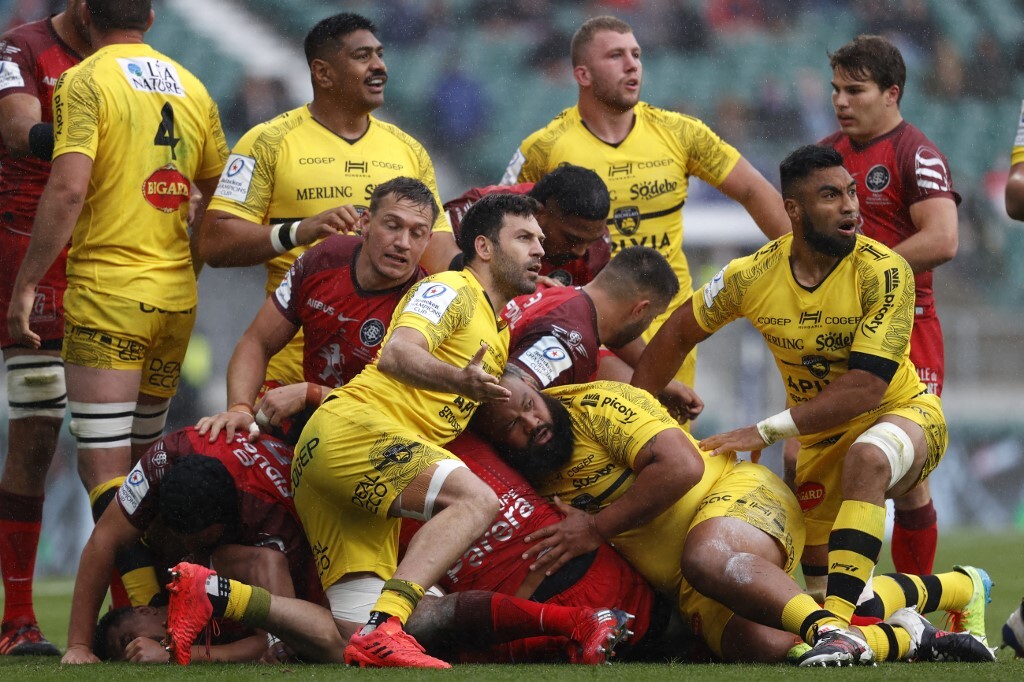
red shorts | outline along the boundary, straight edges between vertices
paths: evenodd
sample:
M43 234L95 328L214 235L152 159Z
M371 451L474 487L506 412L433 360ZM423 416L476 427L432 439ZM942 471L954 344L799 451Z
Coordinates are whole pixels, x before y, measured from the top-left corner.
M589 606L621 609L636 616L629 627L635 633L628 642L632 645L640 643L647 634L651 624L650 619L655 603L654 589L610 546L602 545L588 571L572 585L549 599L545 603L571 607ZM462 654L462 662L531 663L565 662L567 640L563 637L534 637L492 647L486 651Z
M927 385L928 392L941 397L944 379L944 346L941 326L933 304L925 306L916 306L915 317L911 340L910 358L917 369L919 377Z
M64 248L35 289L35 303L29 319L30 328L41 337L44 349L59 350L64 336L64 316L63 299L67 284L66 272L67 248ZM0 251L3 255L4 263L3 272L0 276L0 309L6 311L10 305L15 280L29 245L30 237L0 228ZM16 345L10 335L6 324L0 326L0 349Z

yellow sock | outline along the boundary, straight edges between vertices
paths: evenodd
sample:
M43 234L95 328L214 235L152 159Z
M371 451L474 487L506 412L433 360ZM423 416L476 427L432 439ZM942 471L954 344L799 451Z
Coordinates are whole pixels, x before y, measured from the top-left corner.
M969 575L956 571L934 575L930 577L939 583L941 591L939 595L934 595L931 601L935 601L935 607L925 612L937 611L960 611L964 609L972 598L974 590L974 585Z
M857 602L878 559L884 534L885 520L885 508L874 504L847 499L842 504L830 534L828 559L829 573L828 591L824 608L844 622L843 628L848 626Z
M229 592L227 605L224 611L224 617L230 620L237 621L241 621L255 589L251 586L234 580L229 580L230 592Z
M827 625L846 626L833 615L819 606L809 594L799 594L789 601L784 607L781 619L783 629L800 637L809 644L814 644L813 639L817 628Z
M418 584L403 580L393 579L386 581L380 597L379 597L372 610L378 612L397 617L404 626L413 611L425 592L424 588Z
M901 627L894 627L885 623L875 625L858 627L866 642L874 652L877 660L884 661L896 661L904 659L909 655L911 640L909 633Z
M98 521L99 518L108 505L113 499L119 489L126 479L125 475L108 480L98 485L89 491L89 501L94 521Z

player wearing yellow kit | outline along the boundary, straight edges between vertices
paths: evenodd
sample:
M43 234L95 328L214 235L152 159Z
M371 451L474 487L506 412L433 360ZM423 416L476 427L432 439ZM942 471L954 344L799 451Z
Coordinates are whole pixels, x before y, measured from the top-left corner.
M338 231L349 231L368 206L374 187L399 175L419 179L432 190L439 205L434 168L425 149L407 133L370 115L382 102L387 73L374 24L355 14L338 14L316 24L304 42L315 94L311 103L285 113L248 131L233 149L209 209L198 247L203 259L215 267L252 265L267 262L266 295L272 295L297 257L316 240ZM265 379L280 384L302 383L302 330L271 360ZM452 232L443 211L434 224L434 231Z
M1012 218L1016 220L1024 221L1024 104L1023 102L1017 130L1011 156L1011 168L1005 192L1005 198L1007 214Z
M859 210L855 182L842 165L842 157L829 147L809 146L797 150L781 164L782 188L794 235L777 239L751 256L733 262L673 315L646 350L632 381L649 390L663 386L690 348L733 319L745 316L765 339L775 357L786 388L788 409L755 425L702 440L700 447L716 451L756 451L783 438L797 437L801 443L795 480L808 527L805 573L828 574L825 607L846 624L878 558L885 526L885 498L904 494L926 478L943 456L948 438L939 397L927 393L908 357L914 310L913 273L908 263L892 250L857 233ZM828 655L834 642L818 640Z
M513 296L534 291L541 264L543 234L534 217L537 201L523 195L497 194L483 198L466 213L460 236L465 266L461 272L444 272L416 283L398 306L377 358L349 383L331 393L306 426L298 442L291 472L296 506L316 557L318 570L341 633L351 637L345 661L365 665L449 667L422 653L401 628L425 590L489 527L499 507L495 493L442 446L459 434L481 402L507 399L507 391L496 384L507 360L509 332L499 313ZM397 562L399 518L403 516L426 522L413 538L401 563Z
M54 170L40 203L29 251L20 271L8 324L30 343L38 340L26 325L32 287L70 237L72 244L68 258L64 355L72 417L70 428L79 449L79 472L97 507L104 505L102 485L129 472L131 448L141 450L161 434L195 318L197 289L187 226L191 190L195 184L207 197L213 190L227 153L216 107L203 85L180 65L141 42L153 19L149 1L126 5L112 0L91 0L86 4L95 53L62 76L54 91Z
M773 238L789 230L778 192L731 146L720 139L707 125L691 117L660 109L639 101L642 72L640 49L629 25L612 17L597 17L584 23L572 40L573 72L579 86L579 104L562 112L549 125L526 138L509 164L502 183L535 182L565 161L592 169L606 182L612 198L608 222L613 251L636 244L657 248L669 260L679 278L680 291L665 315L657 318L643 338L650 339L671 312L692 293L691 275L683 250L684 232L681 212L687 196L690 175L700 178L743 205L766 235ZM695 357L690 357L678 378L692 387Z

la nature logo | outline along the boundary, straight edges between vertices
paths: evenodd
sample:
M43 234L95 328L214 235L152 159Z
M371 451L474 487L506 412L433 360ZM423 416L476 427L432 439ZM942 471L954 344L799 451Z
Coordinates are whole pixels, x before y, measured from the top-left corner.
M145 198L148 203L162 212L171 213L178 210L183 204L187 204L190 198L191 190L190 181L175 168L173 164L169 164L153 172L143 183L142 191Z

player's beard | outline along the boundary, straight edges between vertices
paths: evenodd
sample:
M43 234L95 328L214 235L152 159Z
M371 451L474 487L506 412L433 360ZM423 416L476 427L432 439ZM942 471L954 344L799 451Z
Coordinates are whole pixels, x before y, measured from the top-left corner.
M839 235L829 235L817 228L805 210L804 215L804 238L812 249L824 255L841 259L850 254L856 245L856 235L846 237Z
M544 444L529 444L523 448L515 448L505 445L496 445L496 450L502 459L531 483L536 486L571 460L574 443L571 419L567 410L559 401L541 393L542 398L550 411L552 421L548 426L552 437Z
M530 277L527 273L526 266L519 264L505 252L499 245L495 242L495 257L490 269L492 279L496 289L510 300L515 297L523 294L532 293L536 290L536 279Z

